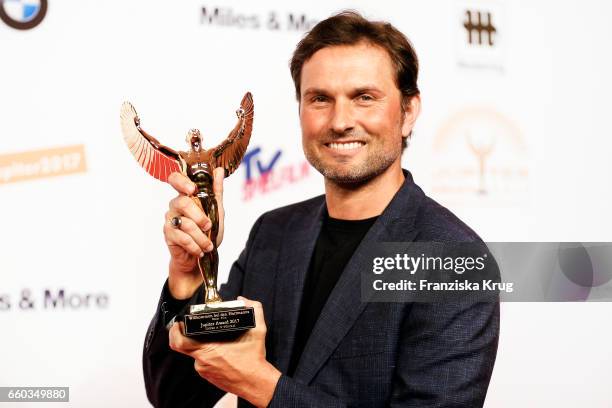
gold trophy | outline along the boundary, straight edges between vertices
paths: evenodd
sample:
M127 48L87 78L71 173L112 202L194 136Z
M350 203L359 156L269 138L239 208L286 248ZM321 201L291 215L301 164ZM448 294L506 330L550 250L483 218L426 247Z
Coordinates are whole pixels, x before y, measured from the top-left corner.
M213 170L218 167L224 167L226 178L237 169L246 151L251 136L254 113L253 97L248 91L243 97L240 107L237 111L238 123L222 143L211 149L203 149L201 133L196 129L191 129L187 135L188 151L176 151L163 145L140 127L140 120L134 107L128 102L124 102L121 109L121 125L124 138L132 154L144 169L155 178L167 183L168 176L174 172L181 172L196 184L197 188L192 200L203 209L213 224L207 234L213 245L213 250L199 258L198 267L204 281L204 304L190 306L189 313L184 316L185 336L198 336L232 332L240 332L256 326L253 307L246 307L243 301L222 301L217 289L218 265L217 237L219 226L217 203L213 190ZM175 217L170 221L174 227L180 228L181 221L180 217Z

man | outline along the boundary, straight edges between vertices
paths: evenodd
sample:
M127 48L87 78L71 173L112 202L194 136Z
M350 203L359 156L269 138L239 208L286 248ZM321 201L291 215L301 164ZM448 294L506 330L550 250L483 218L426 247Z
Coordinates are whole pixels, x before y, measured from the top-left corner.
M496 355L499 318L499 303L370 303L361 301L360 274L363 250L377 242L417 241L456 242L480 242L479 237L449 211L426 196L401 167L401 155L420 111L417 58L408 40L390 24L369 21L355 13L344 12L321 22L299 43L290 65L298 100L304 152L310 163L325 177L325 195L263 214L254 224L243 252L230 271L228 282L220 289L225 300L241 296L256 310L256 326L234 341L202 343L183 336L179 322L167 333L163 325L187 303L201 302L201 279L195 263L198 255L213 248L205 234L211 223L188 196L195 190L192 182L177 173L168 180L180 194L171 203L166 218L183 217L180 229L165 224L164 231L171 256L169 276L145 342L144 370L148 399L156 406L212 406L226 391L239 395L241 405L290 407L395 406L430 407L482 407ZM217 173L215 188L222 218L222 172Z

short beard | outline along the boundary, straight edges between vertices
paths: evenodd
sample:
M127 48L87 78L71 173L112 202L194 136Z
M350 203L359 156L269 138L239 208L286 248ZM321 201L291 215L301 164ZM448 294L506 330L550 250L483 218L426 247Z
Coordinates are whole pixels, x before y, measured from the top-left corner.
M367 183L382 174L401 156L402 150L401 143L396 148L386 154L382 151L373 152L367 159L367 161L363 166L351 168L347 170L340 170L325 165L322 160L307 149L304 151L306 158L310 164L330 182L348 189L357 188Z

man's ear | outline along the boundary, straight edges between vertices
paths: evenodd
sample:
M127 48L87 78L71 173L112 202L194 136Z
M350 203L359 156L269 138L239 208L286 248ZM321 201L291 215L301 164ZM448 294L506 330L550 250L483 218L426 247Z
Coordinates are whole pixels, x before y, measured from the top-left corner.
M404 107L404 114L402 126L401 131L402 137L407 138L411 133L415 124L416 120L420 113L421 106L421 102L420 95L418 94L411 97Z

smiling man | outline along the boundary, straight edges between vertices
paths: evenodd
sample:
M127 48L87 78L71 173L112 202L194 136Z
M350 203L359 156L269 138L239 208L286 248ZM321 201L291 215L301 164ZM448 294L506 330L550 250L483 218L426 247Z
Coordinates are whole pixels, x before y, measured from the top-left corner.
M165 223L164 231L171 256L168 281L163 289L160 305L147 334L143 359L147 396L155 406L212 406L226 391L240 396L239 406L315 407L342 407L347 406L482 407L495 360L499 327L499 306L497 302L393 303L370 303L361 301L360 262L366 249L378 242L481 242L479 237L449 211L425 195L401 164L401 157L420 111L417 58L408 40L390 24L369 21L354 12L344 12L321 22L298 44L290 64L298 101L304 153L309 161L325 178L325 195L263 214L254 224L243 252L231 269L228 281L220 290L226 300L241 296L256 309L257 326L233 342L201 343L185 337L176 322L167 334L165 324L189 303L201 303L201 278L196 266L197 256L213 247L205 234L211 222L188 196L194 192L193 183L176 172L169 180L180 195L171 201L166 218L183 217L180 229ZM222 173L217 173L215 189L222 215Z

